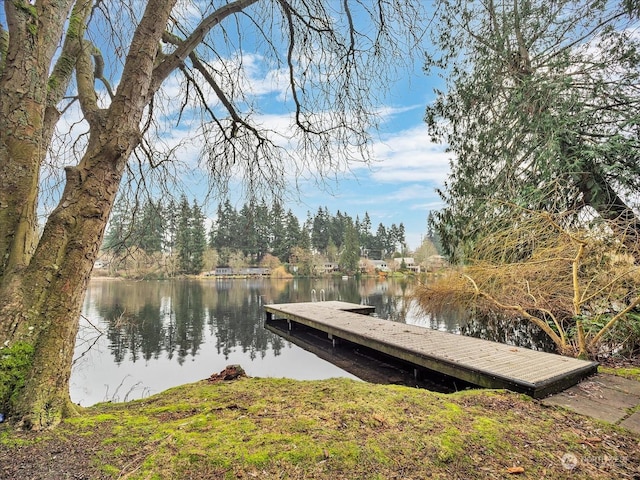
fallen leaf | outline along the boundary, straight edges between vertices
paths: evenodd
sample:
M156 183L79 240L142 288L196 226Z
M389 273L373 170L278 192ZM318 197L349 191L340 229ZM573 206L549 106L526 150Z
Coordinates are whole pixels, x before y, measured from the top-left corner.
M372 418L378 422L383 425L386 423L385 420L385 418L379 415L373 413Z
M593 448L596 448L594 444L601 442L602 442L602 439L598 437L590 437L580 441L582 442L579 442L586 445L588 445Z
M510 474L520 474L525 472L525 469L522 467L509 467L506 471Z

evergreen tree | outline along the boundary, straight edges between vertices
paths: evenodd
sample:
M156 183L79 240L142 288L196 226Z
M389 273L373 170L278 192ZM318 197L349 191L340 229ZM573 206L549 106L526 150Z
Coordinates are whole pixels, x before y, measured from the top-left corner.
M124 196L120 196L115 203L109 220L109 224L104 239L102 248L115 254L119 254L123 252L131 246L131 217L128 199Z
M363 253L368 252L373 246L373 235L371 231L371 220L367 211L364 216L358 227L359 241L360 245L362 248Z
M216 234L217 232L216 221L213 221L210 226L210 228L207 234L207 244L210 249L216 249L215 246ZM219 211L216 213L219 214ZM218 206L219 210L220 206Z
M398 251L404 252L405 248L405 228L402 222L397 226L394 222L387 231L387 236L386 247L389 251L391 253Z
M263 202L255 207L254 217L256 237L256 243L255 262L259 263L266 253L267 253L271 250L272 242L271 238L273 230L273 217L268 206Z
M394 253L399 249L397 249L399 233L397 225L394 222L387 231L387 235L386 244L390 253Z
M215 233L213 236L213 242L211 246L219 251L225 248L235 248L239 247L237 240L237 234L238 214L228 199L222 204L218 204Z
M313 218L312 223L311 238L312 246L321 252L326 252L330 236L330 217L328 211L328 209L319 207L318 211Z
M182 195L179 202L178 207L176 241L176 245L178 264L178 272L185 274L190 273L191 247L191 230L190 226L192 215L191 209L188 201L185 195Z
M340 265L342 270L347 273L352 274L359 271L359 263L360 253L359 236L358 231L355 227L350 218L346 222L345 233L342 252L340 258Z
M284 237L281 249L279 250L280 254L278 256L282 261L287 262L293 248L298 246L305 249L310 249L308 234L303 235L298 218L297 218L290 209L287 213L284 229Z
M258 233L256 229L255 212L255 208L252 202L248 203L245 203L239 213L239 239L239 246L244 256L249 258L252 262L256 260L258 249Z
M142 213L138 218L140 219L135 228L137 246L143 250L148 254L156 253L161 251L163 246L164 226L165 221L163 217L162 207L160 201L155 202L149 199L143 204Z
M190 206L186 196L182 195L178 208L177 224L176 247L178 259L178 269L180 273L187 274L200 274L204 265L204 254L206 247L206 231L204 223L204 216L200 207L194 199L192 206Z
M407 250L406 239L405 225L401 222L398 227L397 234L397 239L400 246L402 252L404 257Z
M286 243L287 236L286 233L286 223L287 219L281 203L277 200L273 205L270 214L270 249L271 253L282 261L287 261L288 252L289 250Z
M216 216L215 220L211 224L211 228L209 228L209 233L207 236L207 243L211 249L218 250L216 243L217 236L218 232L218 223L222 216L222 205L218 204L218 208L216 211Z
M304 249L305 250L310 250L312 245L310 229L306 225L301 229L300 234L300 239L298 245L299 243L300 248Z
M361 223L361 227L360 234L362 235L371 236L371 228L372 228L370 216L369 215L366 211L363 219Z
M381 223L378 226L377 230L372 242L373 246L372 251L376 252L375 253L375 257L379 259L383 259L387 254L391 253L388 244L388 235L386 227Z
M339 251L342 246L345 234L348 216L342 214L339 209L336 213L335 217L329 216L329 220L330 238ZM351 221L350 217L348 220Z
M190 245L191 247L189 267L189 273L194 274L200 274L204 266L204 254L206 247L206 231L204 222L205 218L201 208L194 199L191 210L190 229Z
M164 250L172 256L175 252L178 224L178 209L173 198L171 198L168 203L165 210L164 221L166 228L164 240Z

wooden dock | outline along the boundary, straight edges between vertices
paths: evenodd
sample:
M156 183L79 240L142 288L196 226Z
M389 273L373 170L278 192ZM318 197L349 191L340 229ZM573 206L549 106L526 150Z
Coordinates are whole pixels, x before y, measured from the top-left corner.
M372 349L421 368L441 373L481 387L504 388L539 398L561 391L577 383L582 379L597 372L597 363L494 342L371 317L374 307L343 302L325 302L277 304L264 305L267 321L278 318L287 320L290 330L297 323L325 332L335 345L340 339Z

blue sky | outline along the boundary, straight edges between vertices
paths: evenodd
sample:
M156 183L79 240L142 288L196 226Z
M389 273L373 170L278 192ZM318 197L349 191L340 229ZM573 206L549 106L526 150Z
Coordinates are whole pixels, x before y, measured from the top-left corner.
M398 110L388 117L374 143L371 165L354 168L351 172L340 174L330 193L313 187L302 194L300 203L287 205L303 220L308 210L314 213L319 206L327 206L332 214L338 210L362 218L368 211L374 233L379 222L389 226L393 223L405 225L407 243L410 249L418 248L422 236L426 233L426 221L429 211L439 209L442 204L434 189L443 183L449 170L448 156L442 146L431 144L423 117L428 98L429 88L425 85L418 89L416 81L416 91L406 91L403 104L393 104Z
M305 195L303 200L311 205L326 204L331 212L338 210L363 218L365 211L369 213L374 233L379 222L387 226L393 223L405 225L407 243L410 249L417 248L427 229L427 217L430 211L438 209L443 205L435 190L443 184L449 171L449 154L444 151L444 146L432 144L424 119L425 108L434 98L433 90L434 80L425 76L419 57L413 71L406 71L405 76L395 85L390 87L384 107L387 111L378 133L373 134L374 143L372 151L371 166L353 169L352 174L341 174L333 196L317 191Z

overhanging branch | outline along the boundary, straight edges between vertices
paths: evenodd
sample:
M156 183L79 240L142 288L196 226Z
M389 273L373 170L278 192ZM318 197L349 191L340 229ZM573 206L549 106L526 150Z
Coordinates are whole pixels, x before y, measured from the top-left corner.
M172 72L176 70L204 39L207 34L217 25L223 20L229 16L242 11L249 6L257 2L259 0L236 0L220 8L206 18L194 29L192 34L180 43L174 52L169 55L165 56L158 66L154 69L152 79L150 86L150 93L153 94L159 89L161 84Z
M202 62L194 51L189 54L189 58L193 66L203 77L207 83L212 89L231 117L233 121L232 129L230 137L233 138L237 132L238 126L241 125L252 132L256 137L260 137L259 133L253 126L249 124L241 117L231 101L222 89L213 76ZM214 120L218 120L210 108L203 93L192 76L186 71L186 67L182 64L181 69L197 88L198 94L203 104ZM178 46L179 49L183 42L174 35L166 31L163 35L163 41Z

